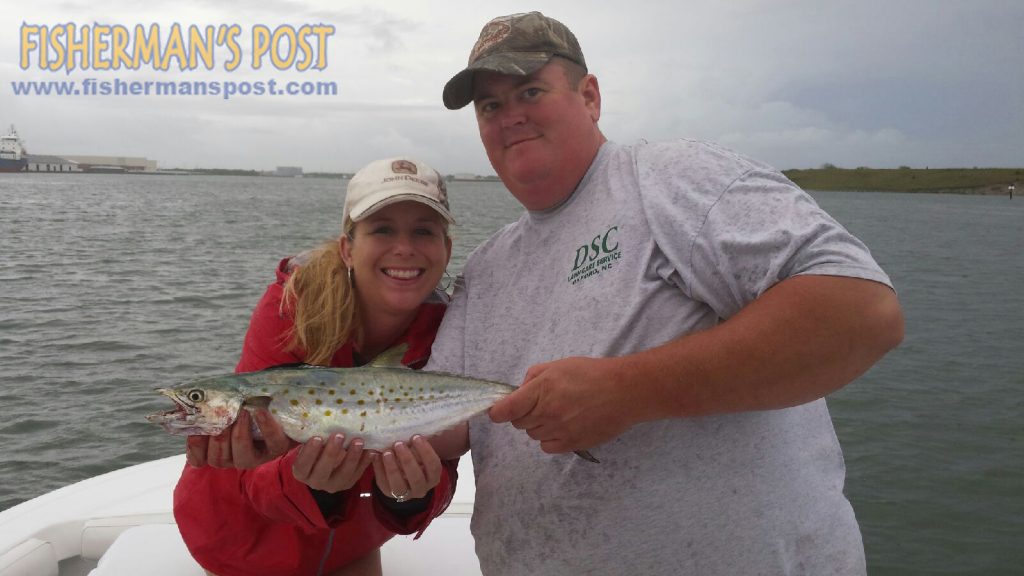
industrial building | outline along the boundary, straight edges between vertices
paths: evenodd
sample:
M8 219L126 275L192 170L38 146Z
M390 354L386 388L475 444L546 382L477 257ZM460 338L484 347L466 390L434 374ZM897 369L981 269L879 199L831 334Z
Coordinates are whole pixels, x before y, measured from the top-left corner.
M60 157L73 162L77 164L83 172L127 173L139 172L150 173L157 171L157 161L141 157L90 156L74 155L65 155Z
M62 157L47 155L38 155L28 154L26 157L27 163L25 169L30 172L81 172L82 170L77 163L66 158Z

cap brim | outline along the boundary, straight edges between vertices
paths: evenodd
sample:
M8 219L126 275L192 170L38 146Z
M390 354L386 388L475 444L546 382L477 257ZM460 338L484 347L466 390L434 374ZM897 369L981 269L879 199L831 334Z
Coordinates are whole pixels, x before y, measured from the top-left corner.
M508 75L523 76L534 73L548 63L555 54L551 52L504 52L481 58L451 78L446 84L443 91L443 101L446 108L454 110L463 108L473 100L473 81L477 71L487 71Z
M404 201L414 201L429 206L441 215L449 224L454 224L455 220L448 209L438 202L425 196L418 194L399 194L397 195L390 195L372 204L368 207L357 213L350 213L349 216L352 222L357 222L362 220L382 209L393 204Z

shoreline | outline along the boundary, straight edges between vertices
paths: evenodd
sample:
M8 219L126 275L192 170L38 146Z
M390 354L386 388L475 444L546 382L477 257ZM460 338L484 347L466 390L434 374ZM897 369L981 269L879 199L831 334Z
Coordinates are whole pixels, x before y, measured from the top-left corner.
M1024 183L1024 168L961 168L917 169L906 167L894 169L877 169L862 167L854 169L843 169L827 165L819 169L796 169L783 171L784 175L805 190L828 191L862 191L976 195L1009 196L1018 183Z
M1024 183L1024 169L1005 168L993 169L881 169L859 168L855 169L824 168L783 170L782 174L806 191L821 192L885 192L970 195L979 196L1015 196L1017 183ZM5 174L37 175L54 174L85 176L100 174L107 175L256 177L261 178L298 179L308 178L348 180L353 174L317 172L293 176L283 176L251 170L223 169L166 169L153 172L133 171L86 171L74 172L62 171L38 172L34 171L0 172L0 177ZM445 182L502 183L494 175L469 177L447 177Z

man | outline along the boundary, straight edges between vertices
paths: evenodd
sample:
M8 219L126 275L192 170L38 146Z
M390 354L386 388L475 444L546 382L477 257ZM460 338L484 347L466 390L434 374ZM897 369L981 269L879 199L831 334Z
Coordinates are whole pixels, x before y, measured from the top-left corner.
M535 12L496 18L485 26L465 68L444 86L444 104L454 110L473 102L484 149L501 180L527 211L479 247L469 257L427 367L522 385L469 426L476 477L476 505L471 524L484 574L864 574L863 544L852 508L843 494L844 463L823 397L859 376L903 338L902 315L889 281L862 245L779 172L714 145L690 141L624 146L606 141L599 128L601 93L575 37L563 24ZM590 448L599 465L566 453Z

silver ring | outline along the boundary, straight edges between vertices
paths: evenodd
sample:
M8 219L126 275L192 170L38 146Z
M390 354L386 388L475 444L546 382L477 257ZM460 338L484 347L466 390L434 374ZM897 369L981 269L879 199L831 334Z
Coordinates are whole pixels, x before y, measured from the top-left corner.
M407 488L407 490L400 495L396 495L392 489L390 492L390 496L395 500L400 503L405 502L412 488Z

